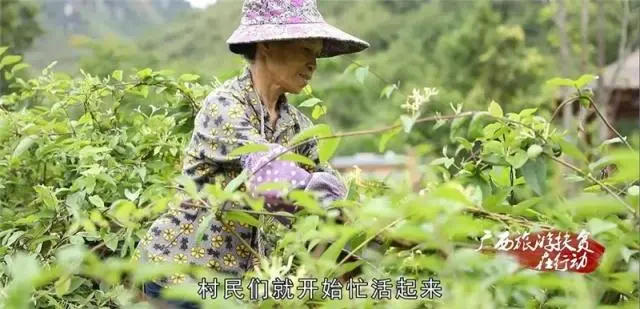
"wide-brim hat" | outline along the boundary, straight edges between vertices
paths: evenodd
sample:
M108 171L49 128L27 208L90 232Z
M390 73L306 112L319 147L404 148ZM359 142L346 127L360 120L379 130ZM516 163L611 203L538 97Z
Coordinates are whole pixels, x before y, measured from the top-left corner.
M237 54L241 54L243 49L241 47L246 44L269 41L299 39L324 39L323 48L319 57L324 58L360 52L368 48L370 44L365 41L347 33L325 22L317 7L316 0L245 0L243 4L241 24L232 34L227 41L230 50Z

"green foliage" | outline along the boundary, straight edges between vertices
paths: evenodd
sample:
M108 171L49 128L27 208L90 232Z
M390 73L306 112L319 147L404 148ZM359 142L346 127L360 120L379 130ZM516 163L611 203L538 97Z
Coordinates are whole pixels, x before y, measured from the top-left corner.
M421 117L437 90L424 89L404 98L410 116L398 108L391 126L369 130L382 150L392 139L407 139L419 129L440 126L452 130L447 142L451 146L440 149L421 139L412 144L420 155L415 172L426 175L417 183L400 180L366 180L356 173L348 177L349 199L330 205L341 209L347 224L335 223L333 211L322 208L309 192L293 191L287 196L302 208L290 230L275 230L279 243L272 257L246 276L268 280L286 276L292 279L334 277L360 266L364 280L437 277L443 284L443 299L418 301L359 299L328 300L317 297L311 303L298 299L277 302L284 308L300 308L320 304L332 307L483 308L529 307L544 308L629 308L637 304L640 239L638 235L638 142L630 149L618 141L609 141L588 153L573 144L534 108L510 112L497 101L488 100L480 110L466 111L452 105L453 114ZM202 267L173 264L139 265L133 250L155 218L180 199L175 185L180 184L184 194L201 199L201 206L214 210L202 226L219 214L221 218L259 227L265 224L242 209L219 210L222 200L247 201L255 212L264 212L264 205L238 189L248 176L245 172L224 187L215 182L198 192L192 181L179 177L183 148L189 138L195 110L212 87L197 83L197 74L178 75L147 68L138 70L116 70L100 77L86 73L74 78L46 69L40 76L27 80L15 78L16 91L0 100L0 257L0 303L9 308L49 307L88 308L141 306L135 286L160 276L181 273L210 278L218 274ZM485 231L529 232L545 225L576 233L585 228L607 248L601 266L590 275L539 273L521 269L511 258L475 252ZM318 138L320 162L328 162L340 144L353 137L347 132L337 139L331 125L317 124L294 137L291 145ZM241 307L230 299L202 300L197 294L198 287L189 285L173 288L169 296L205 303L212 308L222 306ZM313 166L308 158L288 152L280 158ZM352 262L340 254L347 244L363 260ZM235 148L233 155L265 150L256 144ZM311 248L326 241L330 245L319 258L312 256ZM361 70L359 78L353 70L352 81L368 83ZM606 179L599 176L602 168L615 166ZM561 153L581 160L568 166ZM579 189L570 193L565 184L573 182ZM307 99L305 105L318 106L320 100ZM272 298L258 305L274 305ZM276 183L260 189L279 188Z
M9 70L3 67L19 62L22 58L22 54L30 48L36 38L42 34L43 30L37 19L37 15L39 10L37 3L27 0L7 0L2 2L0 9L0 46L4 47L0 52L0 56L7 51L11 54L4 57L0 63L0 94L4 94L10 91L8 86L9 82L18 70L26 69L26 65L18 65L14 66Z

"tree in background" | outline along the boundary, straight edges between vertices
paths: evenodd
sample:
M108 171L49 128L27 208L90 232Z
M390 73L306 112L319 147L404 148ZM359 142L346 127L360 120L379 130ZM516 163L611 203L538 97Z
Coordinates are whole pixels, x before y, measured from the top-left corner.
M85 55L79 58L79 66L84 71L90 74L102 77L106 77L115 70L120 69L128 72L131 69L143 69L147 67L157 67L162 65L157 60L156 54L142 52L135 43L120 38L114 35L108 35L100 39L94 39L84 36L75 36L71 38L71 42L72 46L88 51Z
M0 3L0 46L9 46L7 54L18 55L22 55L33 43L34 39L43 33L43 31L37 19L37 16L40 8L35 2L26 0L2 0ZM3 67L12 63L3 63L0 67L0 93L5 93L10 91L5 76L6 72L11 72ZM14 63L20 61L17 57L12 59L18 59Z

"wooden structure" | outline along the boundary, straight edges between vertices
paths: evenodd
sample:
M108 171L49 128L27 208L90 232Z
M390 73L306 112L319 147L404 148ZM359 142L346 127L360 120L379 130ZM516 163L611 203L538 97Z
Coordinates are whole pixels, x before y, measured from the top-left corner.
M616 122L620 120L627 120L634 121L637 129L640 110L640 48L630 54L625 59L621 59L605 68L603 76L605 91L611 91L611 95L608 102L608 116Z
M640 124L640 49L631 52L625 59L620 59L604 68L601 76L603 85L603 89L598 89L598 80L591 82L587 87L593 89L595 93L595 99L600 97L597 91L604 91L605 94L609 94L605 107L602 111L610 122L624 135L630 131L637 131ZM560 94L556 101L556 106L560 104L569 94L576 90L565 88L560 91ZM577 104L573 104L572 109L574 115L579 114L580 106ZM591 113L586 120L589 122L594 121L596 117L594 113ZM614 137L613 132L609 132L607 138ZM561 110L558 115L563 115Z

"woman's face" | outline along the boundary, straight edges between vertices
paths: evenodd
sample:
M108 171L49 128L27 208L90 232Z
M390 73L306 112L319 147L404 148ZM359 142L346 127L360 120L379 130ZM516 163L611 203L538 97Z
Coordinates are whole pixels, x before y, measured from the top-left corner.
M309 82L317 67L316 59L323 47L323 41L320 39L307 39L303 40L276 41L265 44L260 44L259 49L263 55L267 69L276 83L282 87L285 92L294 93L299 93Z

